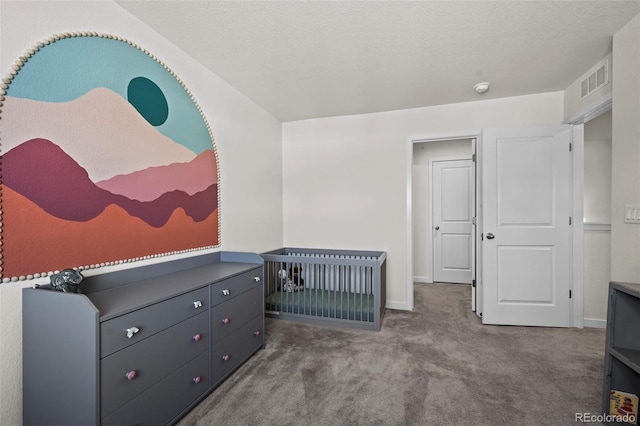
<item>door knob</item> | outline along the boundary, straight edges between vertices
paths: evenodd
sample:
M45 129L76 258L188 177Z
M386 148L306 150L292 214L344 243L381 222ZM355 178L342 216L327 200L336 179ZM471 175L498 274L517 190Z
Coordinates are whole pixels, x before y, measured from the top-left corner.
M495 237L492 233L488 233L486 236L487 239L494 239Z
M440 229L439 225L438 227L437 225L435 228L436 231Z

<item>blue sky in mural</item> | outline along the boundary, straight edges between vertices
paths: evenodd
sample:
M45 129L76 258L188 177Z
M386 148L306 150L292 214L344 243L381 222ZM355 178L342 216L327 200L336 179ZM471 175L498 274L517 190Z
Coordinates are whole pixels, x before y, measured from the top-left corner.
M180 83L161 65L143 52L125 42L101 37L77 37L60 40L44 47L37 54L29 58L28 62L13 79L7 94L9 96L49 102L66 102L77 98L97 87L106 87L119 94L125 99L129 99L128 91L130 82L140 76L145 79L134 81L146 83L148 87L157 86L161 93L154 94L159 101L163 96L168 106L166 120L156 120L156 127L160 132L198 154L213 147L206 125L196 106ZM153 108L155 114L162 114L158 106Z

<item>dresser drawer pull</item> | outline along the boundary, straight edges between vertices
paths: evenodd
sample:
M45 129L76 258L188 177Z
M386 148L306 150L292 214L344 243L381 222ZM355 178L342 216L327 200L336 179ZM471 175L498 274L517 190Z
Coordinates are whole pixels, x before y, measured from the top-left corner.
M222 356L222 360L226 362L227 361L229 360L230 356L227 354L226 354Z
M226 289L223 289L222 292L223 296L227 296L230 295L230 290Z
M229 318L223 318L221 322L226 325L227 324L231 321L230 320Z
M201 379L201 378L202 377L198 376L193 378L193 382L197 384L200 383Z
M256 336L260 336L261 332L260 330L256 330L253 334Z
M258 276L255 276L254 279L255 282L260 282L261 280L262 279Z
M129 380L133 380L137 375L137 373L134 369L126 374L126 378Z
M193 302L194 308L197 309L203 306L203 303L200 301L198 300Z
M197 334L193 336L193 340L196 342L200 341L202 337L201 334L197 333L199 334Z
M140 329L136 327L131 327L126 330L127 334L127 338L131 338L140 331Z

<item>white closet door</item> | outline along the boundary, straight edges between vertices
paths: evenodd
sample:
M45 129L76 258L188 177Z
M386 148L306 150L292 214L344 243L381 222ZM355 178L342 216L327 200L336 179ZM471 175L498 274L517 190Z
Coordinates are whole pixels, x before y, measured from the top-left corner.
M472 280L472 247L474 187L473 164L471 160L454 160L450 161L433 161L432 180L433 219L434 281L439 282L464 283L470 284Z

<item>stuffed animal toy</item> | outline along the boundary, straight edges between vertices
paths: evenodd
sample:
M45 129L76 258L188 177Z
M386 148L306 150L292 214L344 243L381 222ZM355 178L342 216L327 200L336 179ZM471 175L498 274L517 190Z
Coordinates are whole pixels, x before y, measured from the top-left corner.
M300 278L300 273L301 269L298 267L290 267L288 272L284 269L279 270L278 275L282 283L282 290L288 292L295 292L304 290L304 279Z
M294 267L290 267L289 270L289 274L291 277L292 282L298 287L298 290L304 290L304 279L300 277L301 273L301 268L300 268L296 266Z
M50 276L50 284L40 286L36 286L39 288L59 291L67 293L79 293L78 285L83 281L84 277L80 272L73 269L63 269L63 270Z

